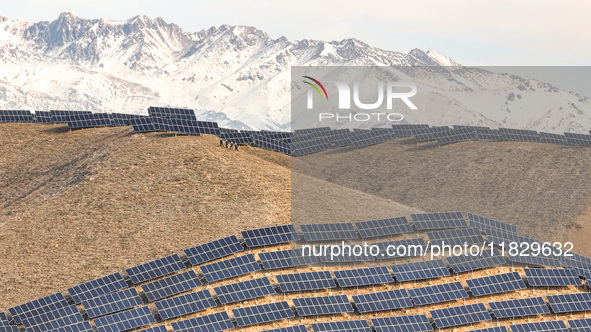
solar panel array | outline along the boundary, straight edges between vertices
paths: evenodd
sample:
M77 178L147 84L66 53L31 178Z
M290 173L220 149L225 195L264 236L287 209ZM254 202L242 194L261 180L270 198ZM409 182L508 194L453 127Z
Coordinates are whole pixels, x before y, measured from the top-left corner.
M410 233L414 231L414 230L408 221L406 217L395 217L397 218L392 218L373 220L360 222L356 222L355 225L360 234L361 238L373 238L385 236L389 236L406 233Z
M291 326L273 329L262 331L263 332L308 332L305 325L294 325L296 326Z
M154 303L155 306L163 320L170 319L198 312L210 308L216 307L217 305L209 290L206 289L195 292L189 293L163 300Z
M127 283L121 274L118 272L72 287L67 289L68 293L77 304L81 303L82 301L97 297L106 294L128 287Z
M245 241L247 247L252 248L296 241L300 239L293 225L281 225L279 226L274 226L250 230L241 232L242 236Z
M208 282L212 282L230 278L246 274L260 270L260 268L253 254L244 255L201 266L200 268L205 277Z
M51 330L81 322L84 320L78 308L74 305L69 305L49 311L46 311L35 316L28 317L23 319L22 323L25 327L27 331L38 332L51 331Z
M488 276L465 280L474 296L480 296L501 293L524 289L526 288L525 284L518 272L509 272L511 273L506 273Z
M483 232L490 230L501 232L517 234L517 227L513 225L495 220L490 218L485 217L470 213L468 213L468 219L470 223L470 227L476 228Z
M448 283L429 286L411 289L407 290L415 305L419 306L423 305L446 302L458 299L466 298L469 296L460 282L451 282L453 283Z
M379 255L375 258L380 259L394 258L409 257L420 256L429 251L426 243L423 238L414 238L412 239L406 239L373 243L371 245L375 245L379 250Z
M106 315L111 313L125 310L143 304L143 302L135 288L130 288L115 293L103 295L103 296L87 300L82 302L82 305L85 309L89 317L92 318Z
M433 327L430 322L428 317L422 313L418 315L398 316L388 317L372 318L371 320L372 324L376 330L376 332L393 332L397 331L404 332L415 332L432 331Z
M34 119L33 115L30 111L24 110L0 110L0 123L33 123Z
M449 263L452 269L455 273L459 273L477 270L501 265L506 264L506 260L497 250L493 248L491 253L491 250L487 248L486 250L482 250L479 256L465 255L467 254L447 257L448 264Z
M184 250L184 254L188 257L190 263L194 266L237 253L243 251L244 249L235 235L227 237L210 242L187 249Z
M411 217L414 223L415 228L420 231L427 230L445 229L458 228L464 228L468 226L463 216L460 212L444 212L442 213L431 213L415 214L411 214Z
M381 266L379 267L371 267L346 270L335 270L334 273L340 287L356 287L370 285L393 283L394 281L387 267Z
M519 324L514 324L510 325L511 331L514 332L570 332L563 321L542 321L540 322L527 323Z
M151 302L185 292L202 285L202 284L194 270L190 270L185 272L174 275L145 284L144 283L141 287L144 293L150 302Z
M587 311L591 310L591 293L574 293L570 294L550 295L546 297L553 312L558 313L572 312Z
M234 325L230 319L228 313L225 311L215 313L203 316L200 316L193 318L170 323L172 327L175 332L183 332L202 331L215 332L222 331L234 328Z
M587 332L591 330L591 318L584 318L582 319L576 319L568 320L568 323L570 327L573 332Z
M581 281L576 271L571 269L524 269L528 281L531 286L570 286L568 285L576 286L581 286Z
M287 274L280 274L276 275L279 286L282 292L294 292L336 288L337 286L332 276L329 271L314 271L310 272L306 272Z
M299 298L294 298L293 301L297 312L299 316L312 316L353 312L353 308L346 295L332 295L330 296L311 297Z
M277 251L263 252L258 254L264 269L269 270L302 266L315 264L318 263L318 258L313 256L306 252L305 255L302 248L297 248L295 249L290 249Z
M314 241L329 241L344 240L357 239L358 237L357 233L352 223L323 223L318 224L304 224L300 225L305 241L311 242Z
M495 327L483 328L484 329L471 330L468 332L508 332L506 326L493 326Z
M446 230L427 232L427 235L431 244L440 246L444 245L454 246L458 245L462 246L465 244L484 244L484 239L477 228L465 228L463 229L456 229Z
M295 316L289 305L285 300L281 302L276 302L241 308L232 309L233 314L239 327L243 327L275 321L291 318Z
M537 297L533 298L527 298L503 301L489 302L489 306L492 310L495 317L499 319L504 318L509 318L530 316L534 315L549 314L550 311L546 303L542 297Z
M483 303L475 303L477 304L472 304L447 308L432 310L430 312L438 328L445 328L455 326L459 326L484 321L493 320Z
M440 259L434 260L390 265L398 282L421 280L430 279L447 276L451 276L444 261Z
M393 310L403 308L413 307L413 304L406 289L398 289L396 290L391 290L380 292L357 295L353 295L352 297L357 309L360 313L375 312L380 311Z
M93 321L100 332L115 332L128 330L156 323L156 320L154 316L151 312L148 306L144 306L98 318Z
M235 283L214 287L214 290L218 298L222 304L234 303L257 298L276 293L271 283L267 277L258 278Z
M348 321L341 321L322 323L312 323L311 325L313 332L372 332L371 328L366 320L350 320Z
M47 312L50 312L68 306L68 304L64 297L62 293L55 293L42 298L37 299L14 307L9 308L8 310L14 321L18 324L22 323L25 320L29 319Z
M91 325L88 321L84 321L80 322L65 326L57 328L52 330L52 332L94 332L94 330ZM16 329L15 332L18 332L18 329ZM1 328L0 331L2 331Z
M137 284L154 279L179 271L186 268L178 254L175 254L165 257L124 270L130 278L133 284Z

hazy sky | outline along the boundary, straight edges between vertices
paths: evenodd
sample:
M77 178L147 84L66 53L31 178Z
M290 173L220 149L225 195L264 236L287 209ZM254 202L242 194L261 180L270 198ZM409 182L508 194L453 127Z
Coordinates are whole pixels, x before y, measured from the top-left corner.
M229 0L206 1L194 0L161 1L151 0L103 0L95 1L59 0L49 1L21 0L17 1L3 1L0 14L11 19L20 19L32 22L56 19L60 12L71 11L84 18L107 18L117 20L126 20L141 13L154 17L160 16L168 22L174 22L187 31L194 32L221 24L254 26L265 31L273 38L284 36L290 39L309 39L338 40L353 37L380 48L404 52L417 48L425 50L434 49L465 65L561 65L591 65L591 1L560 1L550 0L520 1L513 0L407 1L388 0L382 1L341 1Z

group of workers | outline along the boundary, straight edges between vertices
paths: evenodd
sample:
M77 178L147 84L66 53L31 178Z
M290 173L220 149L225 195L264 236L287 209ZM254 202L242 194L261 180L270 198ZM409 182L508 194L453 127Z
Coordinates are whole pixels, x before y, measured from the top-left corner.
M220 141L219 145L223 147L229 148L231 150L238 151L238 144L234 143L235 142L230 142L226 140L220 139Z

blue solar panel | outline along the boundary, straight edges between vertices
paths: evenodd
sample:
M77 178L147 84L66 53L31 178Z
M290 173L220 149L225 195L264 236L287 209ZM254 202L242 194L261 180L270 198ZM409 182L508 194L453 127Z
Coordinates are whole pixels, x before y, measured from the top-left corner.
M0 332L20 332L19 328L17 326L11 325L0 325Z
M296 241L300 239L293 225L282 225L243 231L241 233L244 240L245 240L246 246L250 248L271 245Z
M198 331L217 332L226 330L234 328L234 326L228 315L227 311L223 311L204 316L200 316L193 318L176 322L172 322L171 325L175 332L191 332Z
M108 294L82 302L82 304L90 318L101 316L131 308L143 304L143 302L135 288L130 288L114 293Z
M443 212L441 213L433 213L415 214L411 214L411 217L413 220L415 228L420 231L423 230L448 229L451 228L463 228L468 226L464 218L460 212Z
M280 328L273 329L262 331L263 332L308 332L305 326L306 325L297 325L295 326L291 326Z
M74 324L84 320L76 305L70 305L68 306L49 311L44 312L36 316L30 317L23 319L22 323L25 327L27 331L34 332L41 332L50 331L57 328Z
M481 231L485 232L488 230L493 230L501 232L512 233L517 233L517 227L513 225L495 220L490 218L484 217L474 214L468 212L468 218L471 227L477 228Z
M156 323L156 319L151 312L148 306L143 306L136 308L95 319L94 322L99 331L100 332L116 332L128 330Z
M353 312L353 309L346 295L334 295L330 296L326 296L302 298L294 298L293 301L296 309L299 316L311 316L331 314Z
M152 282L141 286L144 293L147 297L148 301L152 302L160 299L182 293L202 285L201 282L193 269L185 272L161 279Z
M149 328L136 331L137 332L168 332L168 331L165 325L160 325L152 327Z
M571 286L581 286L581 281L576 271L571 269L524 269L528 281L531 286Z
M566 256L562 257L562 261L566 267L573 268L577 273L579 275L587 279L591 279L591 259L581 255L572 253L571 252L572 256Z
M74 324L65 326L55 329L52 330L52 332L94 332L94 330L91 325L88 321L83 321Z
M214 288L215 293L222 304L225 304L244 301L269 295L276 293L275 290L267 277L260 277L262 278L253 279L235 283L219 286Z
M502 265L506 263L505 258L495 249L493 249L494 254L488 249L482 251L480 256L463 255L455 256L451 256L446 259L455 273L459 273L487 268Z
M591 310L591 293L574 293L570 294L550 295L546 297L549 303L551 308L554 313L561 313L570 312L587 311Z
M433 327L430 322L428 317L422 313L418 315L399 316L374 318L371 319L372 324L377 332L417 332L432 331Z
M9 325L10 323L7 316L4 312L0 312L0 326L5 325Z
M523 289L527 288L518 272L511 272L509 273L500 274L465 280L467 283L474 296L480 296L500 293Z
M543 267L541 266L554 267L562 267L562 262L556 258L541 256L535 256L530 253L526 252L521 252L516 255L512 256L509 252L508 260L512 262L525 264L528 266L538 266ZM530 256L527 256L521 254L526 254Z
M352 223L327 223L323 224L306 224L300 225L302 230L305 241L331 241L340 240L357 239L358 235Z
M287 155L291 155L292 150L290 144L283 142L283 141L264 136L256 132L252 133L253 142L253 146L258 147L265 149L282 153Z
M200 268L208 282L216 281L230 278L250 273L261 269L253 254L248 254L201 266Z
M304 256L302 248L298 248L296 249L292 249L259 253L258 255L265 270L269 270L278 269L301 266L312 265L318 263L318 258L310 255L309 256L307 251Z
M406 218L407 217L395 217L397 218L392 218L373 220L368 221L356 222L355 225L359 232L362 238L372 238L386 236L390 236L398 234L409 233L413 232L414 230Z
M459 281L450 283L435 285L412 289L408 289L408 292L415 305L419 306L422 305L445 302L468 297L468 295L463 286Z
M380 266L378 267L371 267L346 270L335 270L334 273L338 283L339 283L340 287L352 287L378 284L393 283L394 281L386 266Z
M165 257L127 269L125 270L133 284L137 284L164 276L186 268L178 254L174 254L169 256Z
M442 259L434 260L400 264L390 265L398 282L430 279L445 276L450 276L450 272Z
M329 271L315 271L313 272L307 272L288 274L280 274L276 276L280 289L284 292L293 292L313 290L336 288L337 286L332 276Z
M379 255L375 258L380 259L397 258L408 257L421 256L428 252L427 244L423 238L415 238L409 239L371 243L379 248Z
M462 229L458 229L435 231L426 233L432 245L436 245L440 246L444 245L454 246L458 245L462 246L465 244L480 244L484 245L485 241L481 234L479 229L475 228L466 228Z
M527 298L503 301L489 302L489 306L492 310L495 317L499 319L504 318L522 317L536 315L549 314L550 310L542 297L537 297L533 298Z
M326 255L322 254L320 257L320 261L323 263L329 264L331 263L336 264L356 262L366 262L373 261L374 257L368 252L353 252L346 250L341 253L342 254L331 256L330 252L326 252Z
M114 292L129 286L121 274L118 272L72 287L67 290L74 302L78 304L83 301L106 294Z
M496 327L492 327L480 329L467 331L468 332L508 332L507 328L504 326L494 326Z
M514 324L510 326L512 332L570 332L563 321L542 321L538 322L519 324Z
M285 300L281 302L275 302L241 308L232 309L233 314L239 327L244 327L259 324L291 318L295 316L289 305Z
M24 110L0 110L0 123L31 123L35 122L33 115L30 111Z
M163 107L157 107L152 106L148 107L148 116L155 117L179 118L190 119L196 119L194 110L190 109L179 108Z
M572 331L573 332L587 332L591 331L591 318L584 318L582 319L576 319L568 320L568 323Z
M131 126L133 127L133 131L137 133L146 132L153 132L156 130L153 122L153 118L149 117L134 117L136 118L131 118L129 121Z
M36 111L34 116L35 118L35 122L38 123L49 124L53 124L52 118L51 116L51 112L47 111Z
M244 250L243 246L240 243L235 235L216 240L208 243L184 250L185 255L189 258L190 263L194 266L227 256Z
M352 297L358 311L361 313L391 310L410 307L414 307L406 289L397 289L395 290L391 290L380 292L358 295L353 295Z
M178 317L205 310L206 309L215 307L217 304L208 289L203 290L174 297L156 302L154 304L160 315L164 320Z
M322 323L312 323L311 326L314 332L372 332L371 328L366 320L353 320L351 321L341 321Z
M447 308L432 310L430 312L438 328L444 328L469 324L484 321L493 320L483 303L475 303L477 304L472 304Z
M68 306L68 304L64 297L62 293L56 293L51 295L16 306L8 309L11 315L13 320L18 324L22 323L23 319L34 317L46 312L54 311L54 310Z

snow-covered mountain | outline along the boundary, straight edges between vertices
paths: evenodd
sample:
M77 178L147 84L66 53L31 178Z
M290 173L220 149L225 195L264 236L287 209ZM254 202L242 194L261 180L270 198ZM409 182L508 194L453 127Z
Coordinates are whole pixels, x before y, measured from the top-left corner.
M147 106L175 106L195 109L200 119L215 121L227 127L278 130L288 129L290 125L290 67L295 66L369 65L392 66L455 66L444 75L416 75L414 79L422 79L434 89L441 89L446 102L458 104L457 111L445 114L445 118L417 115L407 120L435 125L452 123L525 128L557 132L566 131L580 132L591 127L591 103L589 99L557 89L543 83L485 71L467 70L450 58L432 50L426 52L416 49L406 53L378 49L355 39L328 42L313 40L290 41L283 37L275 39L253 27L225 25L191 34L160 19L140 15L126 21L113 21L105 19L82 19L71 13L62 13L56 21L32 23L0 17L0 109L73 109L114 112L145 113ZM497 103L501 111L490 115L464 99L461 92L482 90L492 90L501 97ZM545 92L549 98L542 112L532 112L526 116L510 111L507 101L523 104L538 89ZM437 86L439 80L446 81L445 85Z

